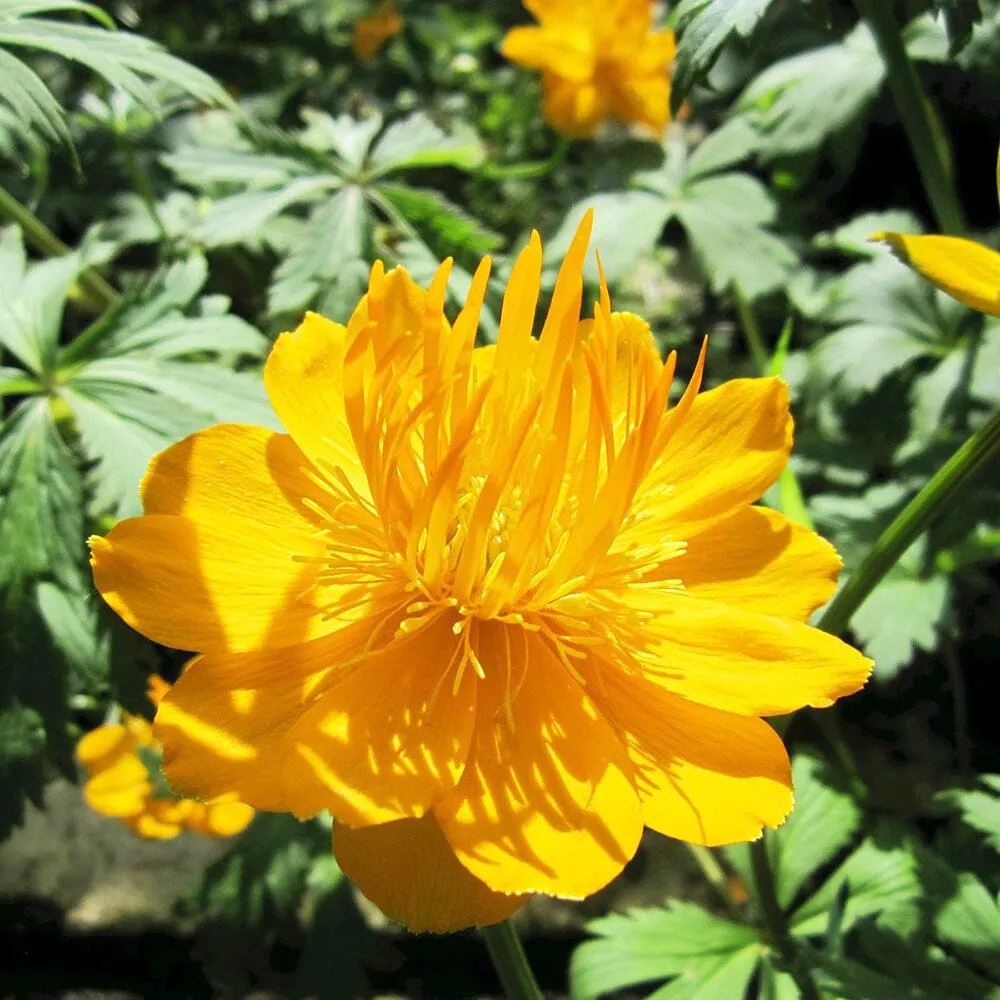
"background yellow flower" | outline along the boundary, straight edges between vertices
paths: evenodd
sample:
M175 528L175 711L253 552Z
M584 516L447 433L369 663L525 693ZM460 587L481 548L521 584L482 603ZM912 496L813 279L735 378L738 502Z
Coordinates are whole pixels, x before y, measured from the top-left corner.
M95 584L117 613L155 641L201 652L160 704L155 725L172 785L202 797L233 796L260 809L335 816L334 846L344 870L390 915L416 929L443 930L498 921L534 892L580 899L607 884L635 853L644 826L700 844L741 842L781 823L792 807L791 777L783 743L761 717L830 703L864 684L871 661L805 621L832 593L841 562L828 544L778 513L750 506L773 483L787 461L793 435L785 386L778 378L738 380L698 396L703 358L677 406L666 407L677 358L662 362L645 321L613 311L604 285L592 319L581 324L582 272L592 219L587 215L564 261L539 340L532 335L543 261L537 233L517 260L507 286L496 347L473 347L490 266L484 260L454 326L442 313L451 262L443 264L426 292L402 269L373 268L368 291L345 328L315 315L276 342L265 371L265 386L288 435L250 426L222 425L197 433L155 458L142 486L145 515L122 522L92 545Z
M403 22L397 11L394 0L383 0L377 7L371 16L360 18L354 23L352 34L352 49L357 59L366 60L373 58L388 39L402 30Z
M101 814L120 819L141 836L151 839L169 839L188 829L210 836L228 836L241 832L253 818L253 809L229 795L206 802L179 798L171 794L159 772L159 750L149 723L141 717L122 712L122 723L101 726L85 735L77 744L76 757L89 776L82 792L89 806ZM148 694L155 705L171 687L161 678L155 675L150 678Z
M648 0L525 0L525 6L539 22L537 26L513 28L504 38L501 49L506 58L525 67L540 70L545 97L545 115L550 124L565 135L577 137L591 136L608 116L661 132L670 118L670 69L676 52L673 32L652 30L652 3Z

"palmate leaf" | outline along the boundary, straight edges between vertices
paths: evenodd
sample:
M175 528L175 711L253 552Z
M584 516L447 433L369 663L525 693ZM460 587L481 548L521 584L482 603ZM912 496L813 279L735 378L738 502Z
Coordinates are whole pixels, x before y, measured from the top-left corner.
M571 994L575 1000L589 1000L631 986L671 979L669 985L652 995L673 1000L709 1000L713 997L742 997L764 950L752 928L713 915L692 904L673 901L663 909L637 910L592 921L587 928L598 937L586 942L575 951L570 968Z
M984 788L968 790L954 789L939 794L938 798L957 809L960 813L964 823L985 835L985 842L994 850L1000 853L1000 775L987 774L978 776Z
M678 110L694 84L708 73L723 47L734 34L746 40L751 36L774 0L682 0L677 8L675 26L679 38L672 84L671 100L674 113Z
M938 937L955 951L989 973L995 980L1000 978L1000 908L997 901L976 877L968 873L960 873L954 895L937 912L935 927Z
M607 279L614 281L625 276L641 254L656 245L666 223L675 218L683 227L696 258L715 293L736 287L750 301L781 288L788 280L798 260L790 248L769 229L778 215L775 201L761 183L748 174L734 171L714 172L716 165L727 162L716 146L699 156L698 148L689 156L683 141L668 138L663 165L658 170L636 174L631 181L632 191L592 195L574 206L548 245L554 259L565 253L583 214L592 207L595 213L593 244L599 248ZM589 259L585 272L589 280L596 281L596 266Z
M91 506L96 513L111 509L119 516L138 512L138 483L154 453L205 425L220 421L272 424L274 419L257 373L236 373L205 357L232 356L261 357L268 341L240 318L210 310L195 316L195 299L208 274L204 258L195 256L164 271L144 299L101 322L96 336L80 338L87 346L82 351L71 343L64 353L61 395L74 413L84 452L93 465Z
M9 106L26 131L37 131L51 139L67 142L69 138L65 123L65 114L40 77L5 48L47 53L82 64L155 113L162 111L160 101L148 84L148 80L168 84L202 102L233 107L232 99L211 76L171 55L155 42L128 32L113 30L113 22L96 6L71 0L44 2L21 2L17 0L0 0L0 100ZM80 14L105 26L101 27L36 16L53 13Z

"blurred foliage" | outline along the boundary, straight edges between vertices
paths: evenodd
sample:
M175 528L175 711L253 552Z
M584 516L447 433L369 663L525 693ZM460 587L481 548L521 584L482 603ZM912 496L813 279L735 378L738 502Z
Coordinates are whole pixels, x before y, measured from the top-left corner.
M108 620L89 581L85 537L139 510L137 485L153 453L217 420L275 424L261 386L260 365L274 336L311 308L345 321L376 257L426 280L440 257L455 256L451 307L461 300L478 258L496 256L481 335L494 336L504 278L533 226L546 238L545 297L581 212L596 209L595 239L618 306L647 316L664 348L677 348L688 368L707 331L711 380L757 373L774 355L793 392L797 428L792 477L765 499L814 524L856 568L887 524L1000 403L1000 325L939 294L866 238L875 230L936 228L889 89L887 63L872 31L849 0L678 0L660 13L679 35L673 97L678 117L662 140L612 124L591 141L566 142L542 121L538 78L503 62L496 47L507 29L530 19L520 2L398 3L405 27L368 63L350 54L351 24L371 8L364 0L142 0L113 4L0 0L0 837L14 826L54 773L72 774L72 742L118 704L133 705L151 668L177 673L178 659ZM1000 477L993 467L907 552L852 620L853 638L877 660L872 688L848 706L847 751L796 757L797 810L767 843L777 904L795 949L827 997L935 999L1000 997L999 752L984 685L1000 638ZM713 910L686 901L598 919L571 965L573 995L588 998L636 988L658 998L797 998L800 988L763 918L758 877L741 847L719 856L720 870L747 892L720 896ZM331 986L326 950L337 939L339 967L355 969L360 925L322 826L262 815L187 903L228 941L262 953L291 928L307 928L288 995L354 995L366 985L346 975ZM1000 98L1000 4L995 0L899 0L890 6L927 99L956 189L983 242L1000 241L993 172ZM892 768L903 762L921 777L911 814L856 782L841 754L873 755L880 740ZM791 728L793 744L811 735L805 719ZM945 763L925 747L945 743Z

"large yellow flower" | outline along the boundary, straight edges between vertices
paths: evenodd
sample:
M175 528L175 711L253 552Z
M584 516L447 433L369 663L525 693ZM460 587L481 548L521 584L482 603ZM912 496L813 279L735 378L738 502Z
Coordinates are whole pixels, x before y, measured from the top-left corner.
M900 259L945 292L972 309L1000 317L1000 253L973 241L961 238L939 235L913 235L894 232L881 232L871 235L870 240L887 243ZM1000 156L997 166L998 199L1000 197Z
M661 133L670 117L670 69L677 51L672 31L652 31L652 0L524 0L525 7L534 15L539 25L512 29L502 42L502 53L513 62L542 72L546 118L553 127L568 136L591 136L606 118L613 116L625 122L641 124Z
M149 722L141 717L122 712L122 723L100 726L85 735L77 744L76 757L90 777L83 789L84 799L92 809L104 815L120 819L141 836L150 839L169 839L188 829L210 836L229 836L241 832L253 818L253 809L227 794L208 803L175 797L164 785L159 772L159 752ZM156 675L150 678L148 697L157 705L170 687Z
M676 406L668 408L676 357L663 364L645 321L612 311L604 286L592 320L581 322L582 270L592 221L588 215L565 257L539 339L532 336L543 261L537 233L517 259L504 298L497 346L473 347L490 268L484 260L454 325L443 315L449 260L425 292L402 270L373 266L368 290L346 327L313 315L277 341L265 367L265 385L287 435L252 426L220 425L193 435L155 458L141 488L145 513L92 540L94 579L105 598L126 621L157 642L201 652L160 705L155 725L171 784L204 797L230 793L262 810L334 814L334 849L343 868L385 912L415 929L445 930L500 920L532 892L580 899L607 884L635 853L644 826L703 845L744 841L781 822L793 805L788 761L782 742L761 717L830 703L864 684L871 662L840 641L804 623L831 594L841 564L829 544L775 512L752 506L785 466L793 436L786 389L778 378L737 380L697 396L702 364Z

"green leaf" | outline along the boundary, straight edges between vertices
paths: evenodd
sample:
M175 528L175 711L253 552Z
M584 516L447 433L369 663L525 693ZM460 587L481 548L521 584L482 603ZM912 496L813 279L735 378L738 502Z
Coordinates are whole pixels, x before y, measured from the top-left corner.
M44 749L46 741L44 721L39 713L31 708L16 704L6 708L0 708L0 776L4 775L12 762L18 760L26 760L35 756Z
M294 250L279 265L269 292L269 308L272 314L301 310L313 300L324 284L337 284L352 265L363 257L371 222L369 211L362 190L353 184L344 187L314 211Z
M938 936L952 948L987 971L995 978L1000 978L1000 911L996 901L979 880L969 873L960 873L956 892L938 911L935 921L935 926Z
M943 13L950 44L950 52L953 56L963 49L970 39L974 26L982 20L984 13L980 0L933 0L935 9Z
M162 103L146 81L168 84L202 102L233 107L233 102L222 86L206 73L171 55L150 39L123 31L107 30L113 24L97 6L65 0L61 2L27 3L16 0L0 0L0 45L51 54L84 65L157 115L163 111ZM69 142L64 113L40 78L10 53L0 51L0 99L8 105L26 130L37 130L51 139ZM81 12L101 22L105 28L32 16L37 13Z
M775 875L775 890L780 905L785 909L790 906L810 875L825 864L850 843L861 822L861 810L847 792L835 786L829 775L829 766L821 758L810 753L800 753L793 759L792 775L795 792L795 807L786 823L766 839Z
M37 599L39 610L55 646L72 669L75 686L91 692L106 682L110 666L111 642L110 634L101 624L98 601L91 590L72 591L44 580L37 588Z
M736 109L747 116L759 135L759 152L766 159L818 149L829 138L861 118L877 95L885 78L885 67L866 22L861 21L843 41L803 52L772 64L751 82L739 99Z
M672 105L675 113L694 84L708 73L723 47L734 34L747 40L759 24L774 0L681 0L676 11L675 28L678 35L678 46L672 84Z
M469 171L478 167L486 159L482 143L475 137L465 138L449 136L420 111L390 125L376 143L369 156L369 167L375 177L402 170L427 167L450 166Z
M633 911L601 918L590 923L587 929L599 937L581 945L574 953L570 969L571 993L575 1000L588 1000L629 986L680 976L681 983L659 996L682 997L742 996L762 951L753 929L713 915L692 904L673 901L666 908ZM725 984L725 990L695 992L710 983L716 988Z
M983 774L979 776L979 782L989 790L977 789L970 790L954 789L940 793L938 799L947 803L959 811L964 823L985 835L986 843L996 851L1000 853L1000 775Z
M882 846L876 840L870 839L864 842L834 873L813 896L809 897L792 915L789 922L790 929L796 936L811 937L824 935L828 929L830 911L841 893L846 893L846 902L840 924L841 932L845 934L860 921L876 915L880 925L911 930L919 921L919 909L922 890L913 853L906 844Z
M246 149L206 146L186 146L161 158L162 162L183 181L198 189L205 189L217 185L236 186L243 185L258 190L272 188L309 174L308 165L295 157L253 152Z
M53 421L48 399L32 398L22 402L0 429L0 604L5 590L23 599L28 583L40 579L54 580L75 590L80 581L83 552L82 485L73 457L63 442Z

